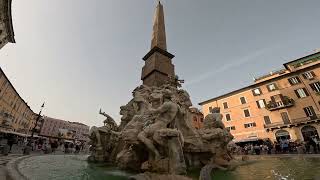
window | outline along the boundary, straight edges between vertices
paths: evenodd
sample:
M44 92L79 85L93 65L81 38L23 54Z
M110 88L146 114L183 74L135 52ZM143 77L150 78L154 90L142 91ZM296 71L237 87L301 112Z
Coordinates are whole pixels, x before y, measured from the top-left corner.
M282 101L278 101L277 103L276 101L276 106L279 107L285 106L284 105Z
M310 86L313 90L314 91L316 92L320 92L320 82L318 82L310 84Z
M310 117L315 116L315 114L314 110L312 106L307 107L303 108L305 112L305 114L308 116L306 117Z
M212 111L212 107L209 107L209 113L213 112Z
M261 99L261 100L256 101L258 108L264 108L266 106L266 102L265 99Z
M229 103L225 102L223 104L224 109L227 109L228 108L228 104Z
M271 124L271 121L269 116L264 116L264 120L266 125Z
M272 91L276 90L277 88L276 84L274 83L270 84L269 85L268 83L267 88L269 92Z
M245 109L244 112L244 116L246 117L250 117L250 113L248 109Z
M252 90L254 96L261 95L262 93L260 88L257 88Z
M231 117L230 114L226 114L225 116L227 121L231 121Z
M254 122L252 123L248 123L244 124L245 129L246 128L249 128L256 127L256 123Z
M306 72L301 75L306 79L310 79L308 80L314 79L315 75L316 74L312 71L308 71L310 72Z
M246 104L246 100L245 97L240 97L241 104Z
M290 122L290 120L287 112L281 112L281 116L284 123L285 124L289 124Z
M309 96L309 95L306 89L304 88L299 88L301 89L294 90L298 98L301 98Z
M226 128L228 131L235 130L235 126L229 126L231 127L226 127Z
M289 83L292 85L298 84L301 83L301 82L298 76L294 76L296 77L292 77L288 79Z

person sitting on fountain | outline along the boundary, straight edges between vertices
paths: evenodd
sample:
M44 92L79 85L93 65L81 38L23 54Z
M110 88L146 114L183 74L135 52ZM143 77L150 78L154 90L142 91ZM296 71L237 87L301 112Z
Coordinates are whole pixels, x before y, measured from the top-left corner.
M157 160L161 159L160 154L153 144L153 142L152 138L155 132L155 131L167 128L168 124L170 124L175 119L179 109L178 105L172 101L172 93L170 90L167 90L163 91L163 99L164 103L159 107L155 109L154 109L150 107L147 113L151 114L156 115L156 118L154 123L144 128L143 131L138 134L138 138L141 142L145 144L149 151L153 153L154 155L155 160Z

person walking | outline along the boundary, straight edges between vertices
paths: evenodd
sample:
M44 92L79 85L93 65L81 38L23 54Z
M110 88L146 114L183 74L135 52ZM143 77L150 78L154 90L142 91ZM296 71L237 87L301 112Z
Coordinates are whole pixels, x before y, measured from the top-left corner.
M15 141L15 139L13 135L11 134L9 134L8 138L7 143L9 147L9 153L11 153L12 147Z
M75 154L78 154L80 151L80 145L78 144L76 144L75 149Z
M318 151L318 144L317 146L318 142L317 139L314 135L313 137L311 137L310 143L313 148L313 151L316 155Z
M64 151L65 153L69 153L68 147L68 143L65 143L64 146Z

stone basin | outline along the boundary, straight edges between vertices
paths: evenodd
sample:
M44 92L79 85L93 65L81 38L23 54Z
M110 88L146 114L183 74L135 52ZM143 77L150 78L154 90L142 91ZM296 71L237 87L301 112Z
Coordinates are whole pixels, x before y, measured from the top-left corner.
M8 163L8 168L9 174L13 180L17 179L22 180L23 178L33 180L43 179L50 180L99 180L103 179L110 180L125 180L136 173L122 171L115 167L111 167L105 164L92 164L87 162L87 156L79 155L44 155L42 156L31 156L18 159ZM216 170L213 176L213 180L228 180L267 179L274 180L286 179L290 180L311 179L320 179L320 160L319 156L266 156L257 158L255 162L244 165L237 168L233 171L222 171ZM188 171L188 176L194 179L198 179L199 174L198 170Z

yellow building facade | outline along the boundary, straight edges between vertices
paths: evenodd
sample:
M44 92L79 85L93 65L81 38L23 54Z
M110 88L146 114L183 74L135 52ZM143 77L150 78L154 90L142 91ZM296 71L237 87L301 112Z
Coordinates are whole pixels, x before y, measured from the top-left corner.
M34 126L37 115L31 109L28 105L21 97L9 80L3 71L0 66L0 130L11 131L27 134L31 134L31 130Z
M257 139L268 139L275 140L284 138L293 140L300 140L304 141L311 137L315 136L319 139L320 128L320 51L284 64L284 69L276 71L255 79L254 84L200 103L205 117L213 107L220 107L223 117L223 121L226 126L234 136L236 142L242 142L251 141Z

